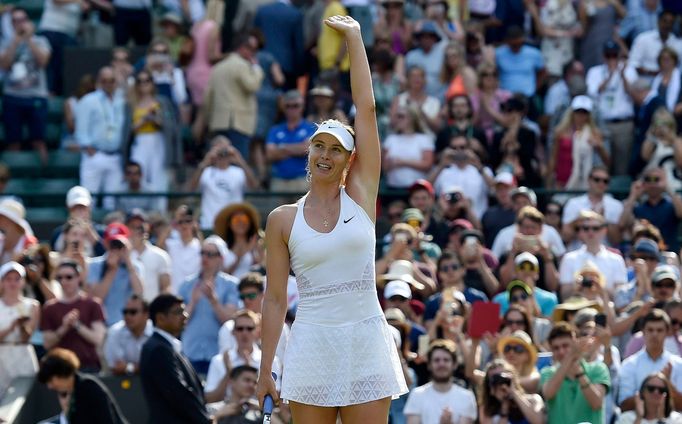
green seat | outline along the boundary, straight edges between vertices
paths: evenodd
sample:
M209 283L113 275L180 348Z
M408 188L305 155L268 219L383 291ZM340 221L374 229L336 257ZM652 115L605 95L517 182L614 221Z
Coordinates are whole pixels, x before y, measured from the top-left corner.
M48 118L50 122L60 123L63 119L64 107L64 98L62 97L55 96L48 99Z
M26 218L31 224L40 223L63 223L68 217L68 210L64 207L41 207L37 208L27 208L26 213Z
M35 196L24 196L25 201L29 207L38 207L57 206L64 207L66 195L69 189L78 184L78 180L74 179L40 179L35 181L35 187L32 192Z
M28 178L11 178L9 181L5 190L5 193L11 194L15 194L19 196L24 197L36 192L36 180Z
M73 152L65 150L56 150L50 152L48 162L47 173L50 177L65 178L79 178L79 168L81 156L80 152Z
M29 151L5 151L0 157L0 161L4 162L9 167L12 177L32 177L34 178L42 176L43 167L39 156L37 152Z

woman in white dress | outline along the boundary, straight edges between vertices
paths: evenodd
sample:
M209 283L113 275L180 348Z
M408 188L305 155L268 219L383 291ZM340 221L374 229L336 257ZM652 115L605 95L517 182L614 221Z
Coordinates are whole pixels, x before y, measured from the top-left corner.
M289 402L294 423L334 424L339 413L344 424L387 422L391 398L407 392L396 346L378 301L374 265L375 233L374 222L380 170L380 149L370 72L358 22L347 16L333 16L324 23L345 36L351 62L351 85L353 101L357 108L355 130L337 121L324 121L312 137L308 158L311 186L309 191L297 204L280 206L270 214L266 225L267 261L267 287L263 303L262 356L257 393L262 406L265 394L271 395L277 405L280 399L271 373L274 356L287 309L287 279L290 268L295 272L300 297L297 312L283 360L281 398Z

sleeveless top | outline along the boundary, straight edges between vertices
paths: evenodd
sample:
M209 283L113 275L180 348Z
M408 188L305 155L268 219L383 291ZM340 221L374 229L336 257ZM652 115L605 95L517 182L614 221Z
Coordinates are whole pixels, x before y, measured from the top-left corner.
M340 326L362 321L383 314L376 292L374 261L376 242L374 224L362 207L351 198L342 186L340 193L340 211L338 220L330 233L320 233L309 226L305 220L303 212L307 195L299 200L296 215L288 243L291 265L296 276L300 299L296 315L296 321L328 326Z

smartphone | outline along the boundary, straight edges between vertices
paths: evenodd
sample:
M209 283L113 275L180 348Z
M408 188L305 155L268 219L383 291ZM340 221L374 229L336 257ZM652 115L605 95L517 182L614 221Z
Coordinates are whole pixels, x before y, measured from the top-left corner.
M429 347L430 341L428 334L423 334L425 335L420 335L418 338L418 350L417 352L419 356L426 357L428 354Z
M605 328L607 324L607 317L606 315L602 313L598 313L595 317L595 324L600 327Z
M520 235L521 243L522 241L522 246L527 249L530 249L536 247L539 243L538 238L537 236L527 235Z

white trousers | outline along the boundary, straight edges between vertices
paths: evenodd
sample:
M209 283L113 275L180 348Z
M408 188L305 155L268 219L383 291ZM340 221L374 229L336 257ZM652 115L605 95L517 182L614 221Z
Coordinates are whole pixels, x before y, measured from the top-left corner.
M122 158L120 154L110 154L98 151L91 156L86 153L82 154L80 166L80 184L89 190L93 196L103 192L116 192L121 191L124 183L123 179ZM103 208L111 210L115 209L115 198L106 196L103 200Z
M165 158L165 145L163 133L158 132L153 133L145 133L136 135L132 146L131 147L130 159L140 165L142 172L142 184L145 189L152 192L164 192L168 190L168 180L164 166ZM166 210L167 200L165 197L159 197L155 203L160 210Z

